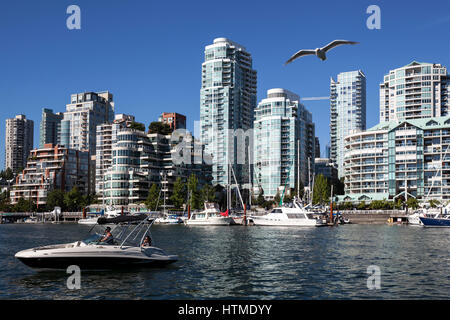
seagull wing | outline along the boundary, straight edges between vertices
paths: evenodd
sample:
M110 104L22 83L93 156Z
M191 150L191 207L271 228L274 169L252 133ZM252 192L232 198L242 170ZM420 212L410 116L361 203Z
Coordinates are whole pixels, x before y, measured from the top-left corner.
M302 56L309 55L315 55L315 50L304 50L302 49L293 55L285 64L286 65L298 58Z
M327 45L325 47L321 48L324 52L326 52L335 47L346 44L358 44L359 42L350 41L346 40L335 40L333 41Z

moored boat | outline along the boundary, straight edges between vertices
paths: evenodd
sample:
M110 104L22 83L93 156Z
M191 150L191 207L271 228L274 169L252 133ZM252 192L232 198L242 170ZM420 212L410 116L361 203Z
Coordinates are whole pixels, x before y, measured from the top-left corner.
M134 216L122 216L114 218L106 218L102 217L98 219L98 225L114 225L114 229L110 233L115 235L106 241L103 234L94 231L87 239L70 243L45 246L28 249L16 253L15 257L28 266L33 268L56 269L64 269L71 265L76 265L83 269L100 269L142 267L167 265L178 260L178 256L166 254L163 250L152 245L149 232L152 222L147 225L149 219L147 215ZM145 244L144 239L148 236L150 241ZM134 222L139 222L136 226L129 226Z
M215 203L205 202L204 206L206 206L204 210L200 212L196 212L192 213L189 219L185 220L185 225L230 225L234 222L232 218L228 216L228 213L221 213L217 204Z
M419 218L421 222L424 227L450 227L450 214L446 214L438 217L419 217Z
M272 209L271 211L264 215L259 216L253 215L249 217L250 221L256 226L287 226L310 227L323 226L324 224L323 220L314 217L312 212L309 211L300 205L294 200L290 205L286 206L282 206Z

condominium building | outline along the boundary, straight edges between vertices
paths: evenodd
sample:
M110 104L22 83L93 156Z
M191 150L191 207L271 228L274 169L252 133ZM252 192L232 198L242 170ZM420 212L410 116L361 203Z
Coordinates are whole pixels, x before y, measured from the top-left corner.
M318 137L315 137L315 150L314 154L316 158L320 158L321 152L320 141Z
M64 112L64 117L61 123L61 144L66 147L77 150L89 152L90 161L89 184L92 188L88 193L93 193L95 184L96 150L96 142L97 126L104 123L111 123L114 118L114 108L113 95L107 91L105 92L87 92L71 95L71 103L66 105L66 112Z
M212 44L205 47L205 60L202 64L202 82L200 98L200 138L205 147L206 153L212 157L212 166L213 184L227 185L233 181L229 173L229 164L232 165L239 184L247 184L249 180L249 170L248 164L250 160L247 155L252 139L250 130L253 126L254 109L256 105L257 74L253 67L251 54L242 46L225 38L216 38Z
M108 168L110 168L112 164L112 147L117 141L117 132L121 129L129 126L133 122L135 121L135 117L131 115L116 114L112 123L105 123L97 126L96 145L96 156L95 160L96 166L95 191L99 198L102 198L103 188L103 176Z
M432 199L448 201L450 197L450 116L424 119L415 119L399 121L383 122L364 132L355 133L346 137L345 170L345 196L340 197L340 200L354 202L412 197L426 201Z
M330 89L330 137L331 141L330 156L333 162L336 163L338 170L338 176L342 177L344 174L343 162L344 164L344 140L347 135L353 132L366 129L366 78L362 70L345 72L339 74L336 81L331 78Z
M316 176L321 174L328 179L329 179L330 182L334 182L338 179L338 175L336 165L328 158L321 158L317 157L314 162L315 174Z
M15 118L6 119L5 146L5 169L10 168L15 172L26 167L29 151L33 149L34 133L34 121L27 119L25 115L16 115Z
M55 114L52 109L42 108L42 116L40 125L39 148L43 148L47 144L60 144L60 138L61 122L63 118L63 113L59 112Z
M146 200L150 186L155 183L166 193L166 201L170 198L173 183L179 176L185 181L192 172L198 176L200 186L209 181L210 167L204 165L202 151L202 146L192 139L180 150L174 149L180 142L179 137L154 133L148 134L143 131L127 128L117 129L116 140L112 148L112 164L106 171L104 175L104 202L108 205L124 205L141 203ZM188 157L189 161L174 161L175 153L183 151L183 158ZM161 195L161 204L163 201L163 195Z
M186 116L176 113L169 113L163 112L158 119L159 122L162 122L168 124L172 130L173 131L179 129L186 129Z
M61 144L69 148L78 150L87 151L92 155L95 155L96 145L96 129L98 125L105 123L111 123L114 118L114 111L113 94L107 92L87 92L71 95L71 102L66 105L66 112L64 112L64 117L61 123Z
M82 194L87 194L89 188L88 183L89 160L88 153L51 144L47 144L42 148L31 150L26 168L16 178L15 183L10 192L11 200L11 204L16 204L20 198L33 201L38 207L46 204L48 193L57 189L68 192L74 187L77 187Z
M439 64L421 63L415 61L405 66L392 70L388 74L384 76L384 80L380 85L380 122L387 122L397 120L401 121L403 120L447 116L449 113L449 88L450 78L445 67Z
M278 88L267 90L267 97L260 102L255 110L254 133L254 163L255 177L254 188L257 193L261 187L267 199L273 199L277 193L285 189L296 188L299 173L302 182L307 184L313 172L314 148L315 141L314 126L311 113L301 104L299 96L287 90Z

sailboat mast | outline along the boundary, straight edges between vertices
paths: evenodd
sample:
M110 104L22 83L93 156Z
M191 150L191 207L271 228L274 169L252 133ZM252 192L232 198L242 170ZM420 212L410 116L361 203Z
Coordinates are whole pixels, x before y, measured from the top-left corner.
M251 207L252 190L253 190L252 179L251 169L250 152L250 143L248 146L248 161L249 165L248 168L249 186L249 204Z
M312 203L311 190L311 182L310 165L310 157L308 157L308 196L310 201L308 202Z
M297 142L297 192L297 196L300 201L300 158L299 154L300 148L300 139L298 139Z

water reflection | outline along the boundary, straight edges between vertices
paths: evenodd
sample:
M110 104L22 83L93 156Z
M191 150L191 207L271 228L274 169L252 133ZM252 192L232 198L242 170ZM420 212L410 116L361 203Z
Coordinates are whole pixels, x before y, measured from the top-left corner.
M448 299L450 279L447 271L450 265L448 250L450 229L428 229L396 226L352 225L329 228L216 227L154 226L152 233L155 244L169 253L178 255L180 260L167 268L113 271L82 271L81 290L68 290L66 284L68 275L64 271L54 272L36 272L26 267L14 258L14 253L20 250L46 244L70 242L84 238L89 228L76 225L1 225L0 230L0 298L19 299L213 299L380 299L421 299L425 298ZM382 269L381 290L371 291L366 287L368 265L377 265Z

